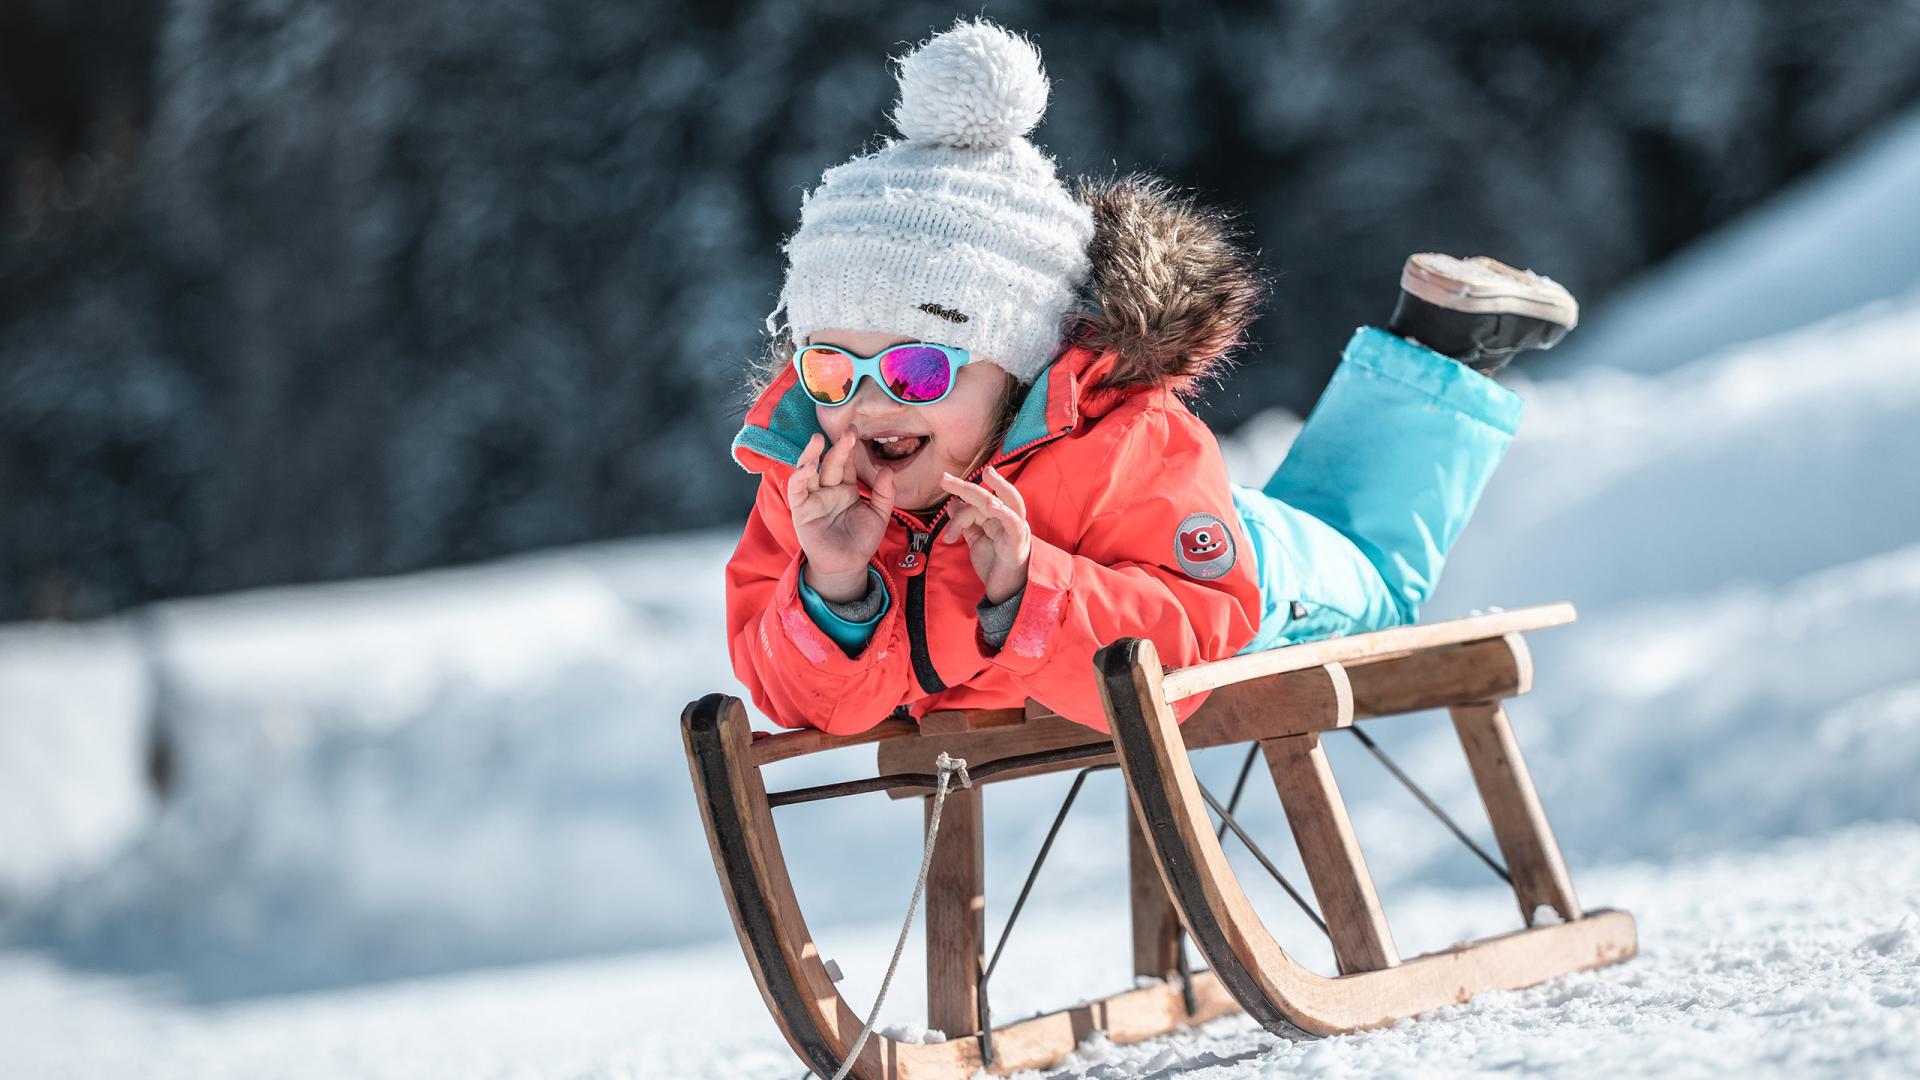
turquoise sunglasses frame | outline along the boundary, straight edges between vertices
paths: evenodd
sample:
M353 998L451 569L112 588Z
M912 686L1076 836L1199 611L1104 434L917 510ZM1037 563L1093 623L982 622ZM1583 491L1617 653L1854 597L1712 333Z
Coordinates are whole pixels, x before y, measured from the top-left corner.
M930 405L942 400L951 393L957 383L958 370L973 360L968 349L921 341L897 343L869 357L862 357L844 348L822 343L803 344L796 348L792 362L801 390L816 404L825 407L839 407L853 401L862 378L870 378L887 396L900 403L910 405ZM887 384L880 367L880 360L889 353L902 348L932 348L942 353L948 364L948 382L946 390L938 397L925 401L912 401L901 397ZM853 381L846 398L839 402L822 402L807 389L807 380L800 361L806 352L814 349L825 349L842 354L852 361L854 369Z

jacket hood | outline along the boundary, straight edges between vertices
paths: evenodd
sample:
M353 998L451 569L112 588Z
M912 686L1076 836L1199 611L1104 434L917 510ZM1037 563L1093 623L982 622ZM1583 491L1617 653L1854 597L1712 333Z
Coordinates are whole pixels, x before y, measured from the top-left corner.
M1082 178L1075 184L1075 196L1094 210L1095 232L1090 248L1089 305L1073 335L1096 351L1114 353L1113 366L1098 385L1112 389L1165 386L1184 396L1197 392L1200 381L1224 374L1232 352L1243 343L1265 297L1268 281L1243 243L1244 235L1226 212L1203 206L1162 179L1138 173L1118 178Z

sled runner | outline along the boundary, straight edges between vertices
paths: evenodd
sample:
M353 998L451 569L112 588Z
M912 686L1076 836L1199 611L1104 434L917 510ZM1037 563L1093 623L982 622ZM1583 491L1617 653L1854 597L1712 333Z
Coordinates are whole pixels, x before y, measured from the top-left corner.
M808 730L754 734L740 700L715 693L690 704L681 718L690 767L717 870L747 960L774 1019L797 1054L818 1075L831 1078L852 1050L863 1024L806 930L771 816L782 805L884 790L894 797L925 796L931 814L942 755L965 760L972 787L949 790L926 884L928 1026L946 1033L946 1042L917 1044L870 1036L849 1073L864 1080L923 1080L1046 1067L1100 1029L1116 1044L1144 1040L1242 1008L1270 1030L1291 1036L1332 1034L1381 1025L1492 989L1517 988L1631 957L1636 950L1634 920L1623 911L1582 912L1500 703L1531 688L1531 662L1522 634L1573 621L1573 607L1560 604L1303 644L1163 673L1150 642L1123 638L1095 657L1113 737L1061 719L1034 702L1022 710L933 713L919 722L893 718L851 737ZM1526 929L1403 961L1399 959L1320 743L1321 733L1349 729L1411 787L1354 721L1436 708L1449 708L1506 864L1479 853L1514 889ZM1127 780L1132 955L1140 986L1099 1000L994 1028L988 991L997 960L1063 820L1089 772L1118 766ZM1280 882L1328 933L1341 975L1329 978L1305 969L1280 948L1249 905L1221 845L1230 830L1275 877L1272 862L1232 816L1255 755L1265 757L1305 865L1319 913L1283 877ZM983 881L982 788L989 783L1072 769L1080 770L995 945L987 948ZM760 770L780 760L866 742L877 744L877 776L769 793ZM1252 743L1232 797L1223 803L1196 781L1188 750ZM1176 724L1171 704L1209 690L1213 696L1183 724ZM1194 971L1184 954L1183 926L1208 964ZM1420 795L1470 847L1464 833ZM1535 925L1542 907L1558 918Z

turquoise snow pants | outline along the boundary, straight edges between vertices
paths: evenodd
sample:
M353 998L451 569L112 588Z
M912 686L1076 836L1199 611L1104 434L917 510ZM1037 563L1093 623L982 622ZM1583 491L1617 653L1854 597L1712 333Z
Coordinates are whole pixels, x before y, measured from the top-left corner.
M1232 494L1253 549L1263 597L1262 627L1243 652L1411 623L1436 584L1446 557L1516 432L1523 406L1518 395L1460 363L1380 329L1362 327L1350 340L1335 374L1282 463L1260 491L1236 485Z

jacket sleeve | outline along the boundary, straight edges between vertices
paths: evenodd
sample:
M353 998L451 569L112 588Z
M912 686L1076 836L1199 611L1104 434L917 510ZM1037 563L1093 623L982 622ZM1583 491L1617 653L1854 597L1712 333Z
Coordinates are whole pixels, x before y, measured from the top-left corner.
M799 592L803 559L782 489L774 479L763 474L752 515L726 568L727 620L733 669L760 711L784 728L814 727L836 734L856 733L874 726L904 698L910 676L904 651L890 647L898 625L898 605L889 604L864 647L850 656L808 615Z
M1226 467L1210 430L1189 414L1157 410L1138 416L1098 470L1105 486L1088 501L1082 530L1070 548L1035 535L1024 595L1014 624L992 662L1012 673L1031 697L1072 720L1105 732L1107 724L1093 669L1093 653L1122 636L1152 640L1165 666L1182 667L1232 656L1256 634L1262 606L1252 554L1233 504ZM1183 527L1188 529L1187 541L1205 541L1198 529L1224 530L1227 550L1208 559L1206 550L1181 553ZM1198 695L1175 706L1182 721L1205 699Z

